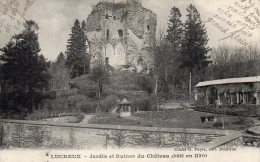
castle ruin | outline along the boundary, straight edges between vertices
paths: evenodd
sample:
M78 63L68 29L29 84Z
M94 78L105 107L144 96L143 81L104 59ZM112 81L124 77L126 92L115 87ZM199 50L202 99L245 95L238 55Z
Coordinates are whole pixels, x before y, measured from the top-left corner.
M89 50L91 57L91 64L101 55L105 62L115 69L119 69L125 66L129 67L133 67L139 72L143 70L149 71L152 67L153 63L153 46L155 42L155 38L157 21L157 16L151 11L143 7L140 0L127 0L119 2L112 1L114 2L100 2L94 6L92 11L89 15L87 19L87 29L86 34L88 38Z

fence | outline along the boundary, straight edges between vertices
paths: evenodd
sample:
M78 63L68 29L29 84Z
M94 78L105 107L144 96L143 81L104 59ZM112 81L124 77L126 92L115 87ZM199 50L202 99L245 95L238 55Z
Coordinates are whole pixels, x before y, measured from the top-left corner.
M248 116L256 117L256 116L260 117L260 105L256 105L250 104L251 105L242 104L240 105L218 105L220 106L212 105L199 105L192 107L194 110L199 111L214 113L224 114L231 115Z
M260 147L260 136L245 135L243 137L243 146L246 146L249 147L247 146L252 147Z

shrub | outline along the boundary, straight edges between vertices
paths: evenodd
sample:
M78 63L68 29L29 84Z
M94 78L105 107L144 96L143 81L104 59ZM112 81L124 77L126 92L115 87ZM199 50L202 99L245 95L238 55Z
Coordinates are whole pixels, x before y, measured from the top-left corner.
M84 119L84 115L78 114L80 115L76 115L74 119L73 117L73 120L69 120L68 123L79 123Z
M216 128L220 128L223 127L223 123L221 121L218 121L212 125Z
M108 96L104 99L101 101L101 106L105 108L106 110L107 111L108 111L116 105L119 103L117 103L118 97L114 95L109 95L111 96Z
M137 78L137 85L144 91L145 91L150 94L153 92L154 86L154 81L148 76L141 76Z
M143 126L148 127L153 127L153 124L151 123L146 123L144 124L143 125Z
M238 119L237 124L243 124L247 118L248 117L246 117L242 115L241 115L237 117Z
M145 98L143 99L139 99L134 101L132 105L134 109L135 109L138 110L136 109L143 111L147 111L151 110L151 102L149 98Z
M95 113L96 111L97 106L98 106L96 102L92 102L86 101L84 102L82 102L81 105L80 110L85 113Z
M79 102L86 100L88 97L84 95L80 94L76 94L74 95L73 95L69 97L68 98L68 102L73 102L71 103L76 102L76 103Z
M96 96L96 91L94 90L92 91L80 91L79 93L84 95L90 98L95 98Z
M87 113L95 113L96 111L103 112L101 113L106 112L107 112L117 104L117 101L118 97L114 95L109 95L111 96L108 96L102 100L86 101L82 101L80 104L80 108L82 112Z
M207 105L206 102L207 101L203 98L198 98L198 100L196 100L194 104L197 106L197 105L201 106L199 105Z

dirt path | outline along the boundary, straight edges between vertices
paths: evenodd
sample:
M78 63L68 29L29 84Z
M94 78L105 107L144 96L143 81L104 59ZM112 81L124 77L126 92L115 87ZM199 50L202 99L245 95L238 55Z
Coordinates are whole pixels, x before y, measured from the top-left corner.
M85 113L84 118L80 123L88 124L88 121L94 116L96 115L93 114L86 114Z
M177 102L171 101L173 102L167 102L160 105L161 108L166 109L177 109L187 107L189 107L189 103L183 103Z

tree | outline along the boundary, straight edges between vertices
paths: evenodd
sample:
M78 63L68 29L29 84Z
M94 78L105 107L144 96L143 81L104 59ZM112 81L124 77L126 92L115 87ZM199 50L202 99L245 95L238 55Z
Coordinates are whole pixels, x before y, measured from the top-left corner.
M65 54L64 56L63 52L60 52L60 53L57 58L56 61L57 64L60 64L65 65L66 59Z
M156 40L156 41L151 48L152 48L154 60L153 75L155 79L155 85L154 92L156 95L159 90L159 83L161 79L162 75L165 72L164 67L166 63L163 62L168 60L166 59L165 58L165 53L163 53L163 49L164 49L166 43L165 38L164 32L161 29L159 32L159 36Z
M167 60L169 60L169 67L166 68L167 71L166 76L168 81L168 75L171 75L169 76L173 83L174 83L176 74L179 62L178 64L177 58L179 57L181 50L181 46L183 34L183 24L181 20L181 16L182 16L179 9L175 7L174 6L171 10L169 24L168 22L168 26L166 38L170 43L171 47L170 46L171 51L169 56ZM167 74L168 73L170 74Z
M107 66L105 65L103 57L99 54L97 59L93 62L93 66L91 76L92 80L94 80L97 84L97 95L98 99L101 99L101 97L103 90L103 82L107 80L108 78L108 73Z
M181 63L180 67L182 67L187 68L187 69L189 73L189 94L191 97L191 84L193 69L195 68L200 69L198 70L204 69L208 66L210 62L208 61L209 57L207 54L210 50L210 48L206 46L208 42L207 33L205 27L202 23L199 12L198 11L195 7L194 5L190 4L187 9L188 14L187 15L187 20L185 21L184 28L184 37L182 42L182 46L180 58Z
M155 95L157 92L162 92L166 94L169 92L169 82L168 77L171 67L170 65L172 60L170 60L172 53L171 49L171 45L168 40L167 40L163 31L159 31L159 37L157 37L156 41L153 45L152 48L154 56L154 63L153 74L155 81L155 86L154 91Z
M76 18L74 25L71 30L70 38L68 41L67 49L66 53L67 57L66 63L67 67L71 70L71 76L74 77L78 77L78 76L83 74L86 73L86 66L88 69L89 65L89 57L87 53L87 38L85 34L85 27L84 22L82 23L83 27L83 29L80 24L80 23Z
M3 77L2 67L1 60L0 62L0 106L1 104L1 100L2 86L3 79L4 75Z
M210 65L211 77L213 79L220 79L236 77L243 77L254 76L258 75L259 67L257 68L258 63L259 65L260 56L260 52L258 48L256 47L245 49L247 48L241 48L225 46L221 46L214 48L212 51L212 57L213 63L211 67Z
M170 50L168 41L165 39L165 35L163 31L160 30L159 33L159 37L155 40L157 41L153 44L152 48L154 60L153 74L155 81L154 93L150 96L152 102L151 103L152 114L151 115L152 121L152 125L155 125L155 111L158 110L159 107L160 93L157 92L165 92L166 87L168 87L168 83L167 78L166 80L168 74L166 68L168 67L169 61L168 57L170 52L169 50Z
M87 26L85 20L83 20L81 24L81 29L82 29L84 33L83 37L84 35L84 42L86 43L86 47L88 50L88 39L86 35L87 30Z
M181 21L181 16L182 16L179 9L175 7L174 6L171 10L169 24L168 22L168 26L166 38L173 46L174 48L172 49L176 50L180 50L182 37L183 33L183 23Z
M47 71L49 64L44 57L44 56L39 54L40 50L38 39L38 25L33 21L26 21L24 24L24 30L20 34L14 35L7 45L0 50L4 53L0 56L0 59L3 63L2 67L2 71L4 75L3 82L5 94L5 107L14 108L18 111L22 112L27 110L31 111L33 107L37 107L39 102L41 98L41 93L47 85L50 77Z
M55 62L52 62L50 68L49 67L49 72L52 77L52 78L49 83L51 92L52 91L55 90L64 90L69 89L69 83L70 79L69 75L69 71L65 65L66 59L65 55L61 52L58 56Z
M87 55L84 57L82 61L83 71L84 74L88 72L87 71L90 67L90 57L88 52L89 48L88 43L88 39L86 35L87 29L86 23L84 19L81 24L81 29L83 30L84 42L85 43L84 46L85 46Z
M233 56L235 51L233 48L225 46L220 46L218 47L213 49L211 55L213 60L213 64L210 69L213 79L221 79L228 78L229 74L230 75L229 71L230 65L232 61L233 60L231 60Z

